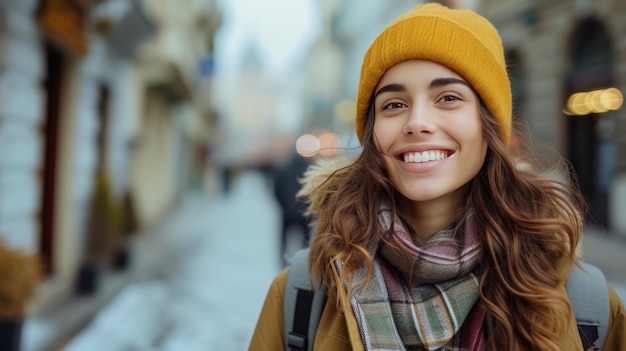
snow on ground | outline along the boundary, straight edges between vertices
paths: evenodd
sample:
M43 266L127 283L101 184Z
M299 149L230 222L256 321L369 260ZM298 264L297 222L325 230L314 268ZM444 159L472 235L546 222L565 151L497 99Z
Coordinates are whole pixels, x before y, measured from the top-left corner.
M165 225L172 233L171 245L176 245L172 257L163 257L164 265L157 275L133 283L124 288L107 307L100 312L90 325L65 347L64 351L80 351L104 349L111 351L134 350L158 351L229 350L246 350L269 285L279 270L278 247L278 212L261 176L256 173L243 173L228 196L211 200L197 196L186 201L182 208Z

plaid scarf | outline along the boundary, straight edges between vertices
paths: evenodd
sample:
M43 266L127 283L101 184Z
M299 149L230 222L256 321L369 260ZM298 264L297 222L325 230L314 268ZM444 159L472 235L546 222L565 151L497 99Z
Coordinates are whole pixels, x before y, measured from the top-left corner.
M402 251L381 241L374 235L367 248L374 261L372 279L365 287L353 290L350 299L366 350L482 350L484 346L483 323L486 311L478 301L479 270L478 265L481 248L478 240L473 216L469 216L465 222L462 240L456 239L454 228L439 231L421 246L415 245L401 220L396 220L391 233L411 254L410 260ZM382 209L379 215L379 221L384 233L388 233L392 227L390 210ZM368 268L364 265L354 272L354 278L358 281L366 276Z

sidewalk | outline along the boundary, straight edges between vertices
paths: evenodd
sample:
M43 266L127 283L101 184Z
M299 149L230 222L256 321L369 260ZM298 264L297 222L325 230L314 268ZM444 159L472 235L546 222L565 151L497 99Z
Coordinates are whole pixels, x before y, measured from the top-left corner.
M269 285L280 269L278 255L278 214L276 206L266 192L261 175L246 172L234 185L229 196L211 200L202 195L188 196L177 210L153 233L148 233L134 249L135 262L128 282L85 328L58 350L69 351L105 350L110 351L140 350L145 351L246 350Z

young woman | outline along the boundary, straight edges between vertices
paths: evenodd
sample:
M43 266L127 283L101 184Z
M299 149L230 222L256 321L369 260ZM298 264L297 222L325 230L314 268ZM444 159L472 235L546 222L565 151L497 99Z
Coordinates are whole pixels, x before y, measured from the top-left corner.
M315 350L584 350L565 287L571 266L578 263L576 253L582 233L584 204L574 187L534 171L529 159L523 158L511 120L511 97L502 44L496 29L484 18L469 10L452 10L436 4L419 5L390 24L375 40L364 57L357 99L356 133L363 146L360 155L349 162L310 170L302 193L310 202L309 212L315 216L317 229L310 248L309 263L311 276L327 288L328 298L315 337ZM283 350L282 297L288 268L278 275L270 288L249 350ZM611 288L609 331L603 351L626 350L626 326L624 306Z

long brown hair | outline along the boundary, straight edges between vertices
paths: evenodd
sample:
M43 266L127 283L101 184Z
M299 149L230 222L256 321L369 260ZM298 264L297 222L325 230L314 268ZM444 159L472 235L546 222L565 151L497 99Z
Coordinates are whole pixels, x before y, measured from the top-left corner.
M552 168L545 170L535 169L540 163L532 151L529 134L516 123L517 146L505 146L500 140L497 125L486 109L481 108L484 136L488 143L489 149L484 167L471 183L468 205L476 214L480 228L484 257L483 265L484 269L480 284L481 301L487 308L494 323L490 331L487 349L526 350L559 350L558 342L567 330L569 318L569 303L567 297L557 290L565 281L569 267L576 262L576 251L582 232L582 221L585 204L573 178L566 179L571 173L568 163L558 158ZM546 171L559 171L565 182L546 175Z
M483 251L480 291L481 301L487 309L491 320L486 350L559 350L557 342L566 332L570 315L567 297L557 289L565 282L568 267L576 263L576 249L581 237L584 202L574 182L557 180L534 168L536 163L528 143L530 136L516 125L514 137L521 142L512 147L502 143L497 124L489 112L481 105L483 135L489 146L484 166L469 184L466 209L476 214ZM329 170L319 166L310 170L306 177L300 195L310 201L309 213L316 218L316 232L312 241L309 262L312 277L329 288L328 292L332 295L337 291L336 281L348 282L348 289L368 281L350 282L352 272L364 262L372 266L366 247L371 235L381 235L378 225L378 214L381 201L389 202L395 216L397 195L386 173L381 155L375 146L373 131L374 117L371 109L365 121L362 152L355 158L334 166ZM336 261L342 262L343 269L340 277L335 277L336 271L333 266Z

